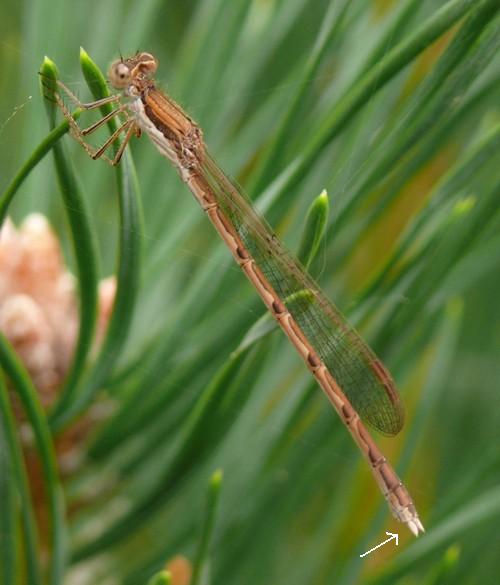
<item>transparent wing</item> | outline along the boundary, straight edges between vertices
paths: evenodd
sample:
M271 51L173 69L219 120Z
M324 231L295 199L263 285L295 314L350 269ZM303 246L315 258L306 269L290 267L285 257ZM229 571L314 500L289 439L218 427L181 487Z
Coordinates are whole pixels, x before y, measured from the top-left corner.
M207 154L203 164L205 177L211 185L222 210L234 226L247 249L264 275L293 317L311 345L321 358L329 371L362 419L382 433L390 435L396 435L403 426L404 416L401 400L389 373L377 357L345 319L337 307L324 296L319 287L301 265L276 237L267 222L257 214L249 202Z

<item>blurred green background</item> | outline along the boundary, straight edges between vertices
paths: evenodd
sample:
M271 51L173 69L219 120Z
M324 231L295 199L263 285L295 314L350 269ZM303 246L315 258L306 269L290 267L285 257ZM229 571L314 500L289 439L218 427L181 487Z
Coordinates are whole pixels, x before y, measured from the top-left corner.
M64 481L70 557L65 584L143 584L177 553L195 560L206 518L206 484L215 468L225 472L202 583L241 585L400 583L494 584L500 573L500 387L500 101L500 5L499 1L187 0L24 1L2 0L0 30L0 190L5 189L49 129L37 73L46 54L56 63L62 80L85 102L92 98L79 67L80 45L104 71L115 57L146 49L159 57L158 81L199 122L214 158L255 199L287 246L296 251L302 236L305 212L323 188L330 194L330 215L319 253L309 270L392 371L406 406L406 426L398 438L376 438L408 486L428 533L416 540L392 519L370 473L327 401L281 333L267 334L241 349L240 344L264 308L176 173L145 138L132 142L144 217L141 232L121 237L122 255L128 238L139 236L143 254L132 322L91 401L113 400L115 414L95 427L83 446L80 468ZM90 160L75 141L62 139L79 181L91 227L97 237L100 278L115 272L120 235L116 177L108 165ZM34 210L46 213L60 238L69 267L76 270L70 234L50 152L34 169L17 193L9 212L17 221ZM385 530L402 533L398 549L391 544L363 560L358 555L385 538Z

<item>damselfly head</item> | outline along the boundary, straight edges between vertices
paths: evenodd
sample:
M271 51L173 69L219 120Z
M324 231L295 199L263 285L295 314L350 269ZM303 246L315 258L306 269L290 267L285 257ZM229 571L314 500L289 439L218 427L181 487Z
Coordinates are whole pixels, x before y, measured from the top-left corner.
M109 80L112 86L117 89L126 89L129 85L151 77L156 71L158 66L158 62L152 54L145 52L137 54L130 58L126 59L121 58L112 63L108 73Z

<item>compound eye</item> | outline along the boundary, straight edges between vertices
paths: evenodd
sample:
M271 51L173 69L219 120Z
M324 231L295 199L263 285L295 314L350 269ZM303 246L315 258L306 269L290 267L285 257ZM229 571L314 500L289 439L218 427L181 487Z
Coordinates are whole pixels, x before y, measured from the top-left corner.
M109 74L109 78L111 85L117 89L123 89L129 85L130 81L130 70L127 65L120 61L118 61L111 66Z

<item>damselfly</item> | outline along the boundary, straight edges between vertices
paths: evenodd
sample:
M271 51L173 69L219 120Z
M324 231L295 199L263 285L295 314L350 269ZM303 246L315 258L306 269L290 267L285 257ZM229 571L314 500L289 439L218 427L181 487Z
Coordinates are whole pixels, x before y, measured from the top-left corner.
M200 128L175 102L158 88L153 78L159 64L153 55L143 52L128 59L120 59L113 63L109 71L109 82L121 93L90 103L83 104L60 82L59 86L81 109L88 110L115 103L117 107L90 127L80 130L59 94L56 98L76 137L94 159L103 158L114 165L118 164L132 135L147 134L161 154L170 160L192 192L246 275L327 396L368 462L394 516L406 524L415 536L424 531L409 493L362 423L361 418L383 433L394 436L404 424L402 406L391 376L377 357L345 320L339 311L325 296L303 267L286 249L263 218L259 216L248 200L218 166L208 153ZM122 123L99 149L92 148L84 139L116 115ZM107 149L123 135L124 139L111 158L106 155Z

